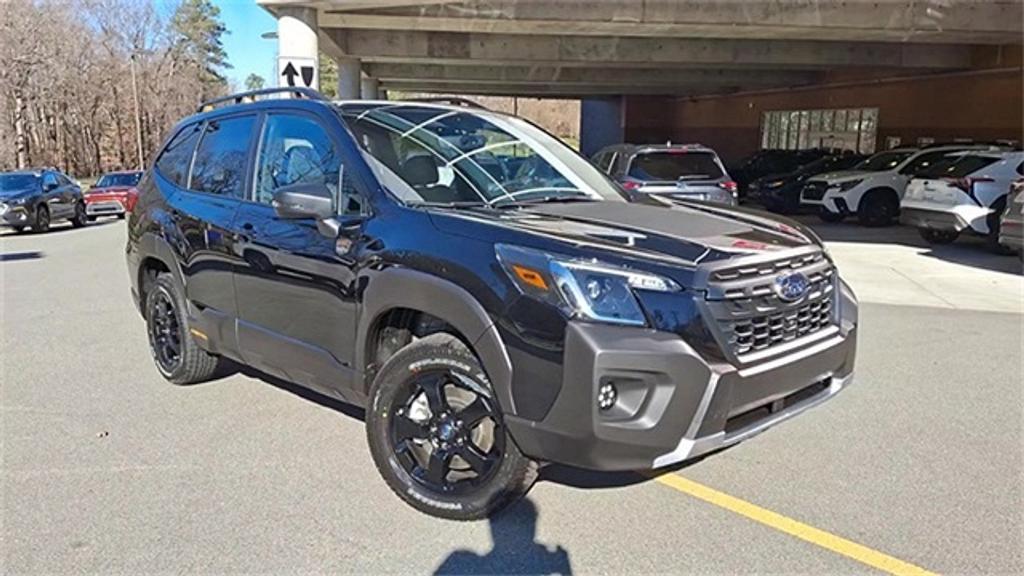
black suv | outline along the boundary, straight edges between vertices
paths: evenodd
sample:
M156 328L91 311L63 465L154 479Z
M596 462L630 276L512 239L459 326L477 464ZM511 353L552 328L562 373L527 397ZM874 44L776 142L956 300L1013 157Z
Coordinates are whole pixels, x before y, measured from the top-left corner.
M740 441L835 395L852 381L858 304L816 236L806 228L749 210L651 197L628 203L621 189L578 153L524 119L485 110L431 102L326 102L313 92L292 89L293 98L268 98L281 90L250 93L215 102L178 126L139 185L140 198L129 218L127 255L134 297L144 317L156 366L165 378L180 385L211 378L222 356L365 408L368 443L379 471L397 495L423 512L454 519L481 519L531 487L539 463L554 462L601 470L658 469Z
M42 169L0 173L0 226L10 227L19 233L28 227L37 232L47 232L53 220L69 220L75 228L87 225L86 209L81 189L72 179L55 169Z

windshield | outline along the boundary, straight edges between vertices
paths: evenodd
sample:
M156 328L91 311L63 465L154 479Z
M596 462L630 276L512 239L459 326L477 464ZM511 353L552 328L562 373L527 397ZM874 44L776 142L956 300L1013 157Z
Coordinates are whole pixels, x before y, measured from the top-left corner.
M344 119L365 152L398 178L388 178L390 191L406 203L477 204L497 204L522 201L569 198L624 201L616 186L588 161L544 131L519 118L469 110L460 110L411 103L407 104L348 104L339 107Z
M983 168L999 161L997 157L977 155L957 155L946 159L933 165L932 167L917 175L922 178L938 179L943 178L963 178Z
M20 191L38 186L38 177L32 174L0 174L0 192L7 192Z
M642 152L633 158L628 174L630 177L646 181L673 181L681 179L716 179L722 177L722 171L713 153L709 152L697 152L681 150L671 151Z
M137 185L142 174L136 171L131 173L124 173L106 174L96 183L95 188L118 187L132 187Z
M915 152L911 151L889 151L887 152L882 152L870 157L854 168L856 170L875 172L876 171L886 171L894 169Z

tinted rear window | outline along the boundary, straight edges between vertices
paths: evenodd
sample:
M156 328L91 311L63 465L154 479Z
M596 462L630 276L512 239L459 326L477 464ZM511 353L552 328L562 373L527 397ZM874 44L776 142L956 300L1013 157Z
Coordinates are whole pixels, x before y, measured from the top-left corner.
M201 125L197 124L192 124L179 131L167 145L156 163L157 170L166 178L180 188L186 188L189 170L194 150L199 137Z
M190 189L200 192L238 198L244 197L249 148L256 119L255 115L222 119L215 119L207 122L203 137L195 156L190 185Z
M999 158L989 156L969 155L964 155L946 162L940 162L920 176L928 178L962 178L968 176L977 171L999 161Z
M138 171L133 173L117 173L104 175L96 184L96 188L113 187L129 187L138 185L141 175Z
M632 160L628 176L643 180L658 180L673 181L681 178L696 179L716 179L722 176L722 171L715 159L714 154L706 152L646 152L638 155Z

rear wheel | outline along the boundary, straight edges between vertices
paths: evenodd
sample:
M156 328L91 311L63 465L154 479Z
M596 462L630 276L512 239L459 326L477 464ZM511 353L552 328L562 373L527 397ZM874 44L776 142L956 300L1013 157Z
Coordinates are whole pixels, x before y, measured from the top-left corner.
M74 214L70 221L71 221L73 227L78 228L83 227L87 224L88 220L84 203L80 202L76 204Z
M210 379L217 371L219 358L207 352L198 346L192 336L183 296L170 274L164 273L158 275L147 288L145 313L150 349L159 372L168 380L179 385L197 383Z
M822 207L819 212L819 218L823 221L829 223L836 223L841 222L845 218L845 214L841 213L831 212L826 209L827 208Z
M921 228L918 231L920 235L927 243L937 245L953 243L958 237L959 233L955 231L945 230L937 230Z
M890 190L878 189L880 190L869 191L861 201L857 211L859 221L862 225L876 227L891 225L899 215L899 201L895 193Z
M47 205L40 205L37 209L35 221L32 227L33 231L41 233L49 231L50 225L50 214Z
M460 340L450 334L436 333L417 340L395 353L384 365L374 381L367 419L368 442L376 466L391 489L414 508L431 515L457 520L483 519L525 494L536 478L536 464L522 455L508 434L491 387L478 360Z

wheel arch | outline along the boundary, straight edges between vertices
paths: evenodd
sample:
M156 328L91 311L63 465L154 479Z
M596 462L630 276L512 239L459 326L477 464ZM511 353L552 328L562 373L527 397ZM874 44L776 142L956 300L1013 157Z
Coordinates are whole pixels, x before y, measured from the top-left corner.
M870 198L877 196L891 195L892 198L899 207L901 199L899 194L896 189L888 185L879 185L870 188L863 192L859 197L855 207L849 206L851 212L859 212L862 204Z
M477 357L486 371L502 409L507 414L515 414L511 392L512 366L505 347L492 320L478 300L467 291L454 283L423 272L396 268L383 271L374 276L366 287L357 329L355 356L355 367L364 375L362 392L368 394L375 372L373 364L378 336L392 314L406 312L425 314L451 327Z
M185 286L184 277L170 246L164 239L152 234L146 234L140 238L138 247L139 257L135 280L139 297L140 309L142 309L146 298L146 286L149 275L161 272L169 272L181 288Z

